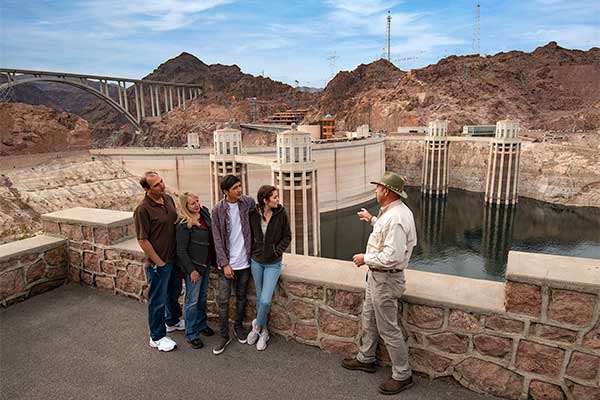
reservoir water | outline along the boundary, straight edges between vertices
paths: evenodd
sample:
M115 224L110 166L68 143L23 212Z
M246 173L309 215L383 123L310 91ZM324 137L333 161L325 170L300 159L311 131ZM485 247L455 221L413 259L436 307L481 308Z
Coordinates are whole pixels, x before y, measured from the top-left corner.
M600 259L600 208L586 207L568 207L520 197L517 205L510 207L484 206L483 193L475 193L451 188L446 199L421 197L419 187L408 187L407 191L409 198L405 202L414 214L419 244L414 250L409 265L411 269L482 279L502 281L505 274L508 251L512 250ZM356 214L360 206L321 215L321 257L350 260L353 254L364 252L371 227L366 223L359 220ZM375 201L364 205L375 216L379 207Z

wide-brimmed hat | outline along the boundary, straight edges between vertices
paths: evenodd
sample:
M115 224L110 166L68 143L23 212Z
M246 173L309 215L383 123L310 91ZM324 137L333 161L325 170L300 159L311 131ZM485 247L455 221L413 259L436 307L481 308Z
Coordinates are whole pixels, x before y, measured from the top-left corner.
M378 182L372 181L371 184L378 184L383 186L387 188L401 197L405 199L408 197L407 193L404 191L405 179L399 175L393 172L387 171Z

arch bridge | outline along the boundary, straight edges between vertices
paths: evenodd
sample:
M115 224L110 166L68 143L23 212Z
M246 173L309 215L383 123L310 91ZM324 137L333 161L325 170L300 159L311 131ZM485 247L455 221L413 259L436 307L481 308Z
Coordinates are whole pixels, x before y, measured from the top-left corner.
M5 81L0 84L0 93L6 92L16 86L23 84L39 82L52 82L61 83L77 87L104 101L115 110L124 115L129 122L139 131L142 120L149 118L159 118L161 114L172 110L176 107L186 108L186 102L197 98L201 93L201 86L192 84L146 80L84 74L0 68L0 74L5 77Z

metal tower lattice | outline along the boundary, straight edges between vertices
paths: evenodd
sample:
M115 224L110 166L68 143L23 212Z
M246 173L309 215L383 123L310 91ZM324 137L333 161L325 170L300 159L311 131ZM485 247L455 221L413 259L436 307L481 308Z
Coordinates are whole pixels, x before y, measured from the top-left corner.
M474 23L474 27L472 41L472 50L474 54L480 55L480 3L478 2L476 6L476 14Z
M391 61L391 19L392 19L390 11L388 9L387 24L387 59L390 63Z

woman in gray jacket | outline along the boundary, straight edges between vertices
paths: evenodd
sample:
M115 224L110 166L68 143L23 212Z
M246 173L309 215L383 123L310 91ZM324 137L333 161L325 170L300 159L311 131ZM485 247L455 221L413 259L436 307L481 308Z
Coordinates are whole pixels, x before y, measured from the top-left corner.
M206 310L208 285L209 281L210 265L215 265L216 257L211 228L211 220L209 210L199 203L198 196L192 193L186 192L179 196L179 212L180 216L176 229L177 257L177 264L185 273L186 290L184 312L186 338L193 348L198 349L204 346L200 337L201 333L207 336L213 335L214 331L208 326Z

